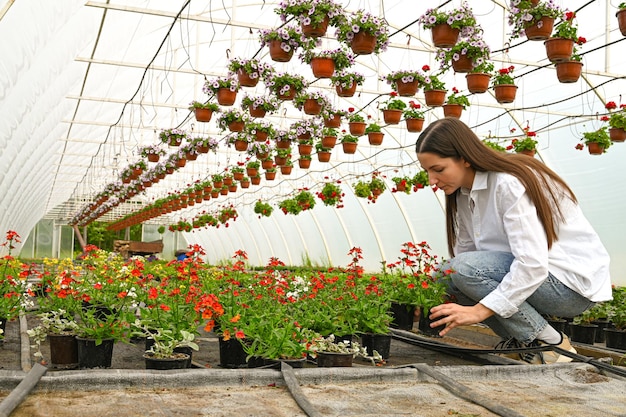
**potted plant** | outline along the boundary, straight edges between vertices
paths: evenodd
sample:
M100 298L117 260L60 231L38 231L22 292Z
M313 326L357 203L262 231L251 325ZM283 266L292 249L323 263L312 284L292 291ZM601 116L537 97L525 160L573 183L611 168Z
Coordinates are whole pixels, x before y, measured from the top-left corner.
M507 149L503 146L499 144L499 143L492 140L483 140L484 145L496 151L502 152L506 152Z
M292 214L296 215L303 211L308 210L314 208L315 204L315 200L313 195L306 189L301 189L294 197L286 199L279 203L279 207L283 212L285 214Z
M597 130L589 132L584 132L582 140L587 147L590 154L599 155L606 152L612 143L606 127L605 125Z
M344 134L341 138L340 143L341 141L343 152L346 154L354 154L356 151L357 146L359 138L359 137L354 135L348 134Z
M422 83L424 91L425 100L427 105L432 107L436 107L441 106L444 104L446 92L445 87L445 83L438 78L438 75L434 74L429 74L426 72L430 71L430 67L428 65L424 65L421 70L427 73L423 75Z
M188 348L196 351L200 349L197 344L193 341L195 337L193 333L183 330L176 332L170 329L152 328L139 324L140 330L136 333L144 335L152 340L151 346L145 352L144 356L146 369L162 370L187 368L190 360L190 355L186 353L180 352L181 348Z
M257 200L254 207L254 213L259 214L259 218L262 216L267 217L271 216L271 215L273 211L273 207L269 204L260 200Z
M159 134L159 138L162 142L167 144L170 146L179 146L183 140L188 139L188 135L186 131L181 129L173 128L175 129L166 129L162 130Z
M217 120L218 127L223 131L227 129L233 132L240 132L244 130L245 126L249 121L246 115L237 109L229 109L222 112Z
M197 121L200 122L210 122L213 112L219 111L219 107L217 104L209 102L203 103L195 100L190 103L189 110L193 111Z
M166 151L157 145L149 145L143 147L139 149L140 156L147 158L149 162L155 163L159 161L160 157L164 156L166 153Z
M376 123L369 123L366 128L365 132L368 136L368 140L370 144L376 146L382 144L383 139L385 134L381 131L381 126Z
M522 153L532 157L535 155L536 149L538 142L535 138L537 133L529 130L531 129L527 126L523 129L524 133L524 136L520 138L516 138L512 140L511 145L506 149L513 149L517 153Z
M452 87L452 93L446 98L446 103L443 107L444 111L444 115L447 117L454 117L459 118L463 110L464 110L471 105L467 97L463 95L459 95L459 91L456 87Z
M299 56L300 60L305 63L311 65L314 76L318 78L330 78L335 71L341 71L354 65L355 61L355 55L351 52L342 47L337 49L317 51L309 50L303 51Z
M240 89L240 85L237 79L231 76L225 77L217 77L211 80L206 81L203 87L203 91L207 94L213 93L216 97L219 104L223 106L229 106L233 105L236 99L237 93Z
M229 61L228 69L231 74L236 75L241 86L250 87L255 87L260 79L264 78L269 72L273 71L273 67L266 63L261 62L257 59L254 58L250 59L235 57Z
M241 101L241 105L242 109L248 109L251 117L257 117L261 118L265 116L267 112L272 113L278 109L279 105L277 98L273 96L253 96L246 94Z
M321 137L324 127L321 122L317 119L303 119L295 122L291 125L289 130L294 132L299 143L303 140L307 141L307 143L312 144L312 138L316 138Z
M368 352L366 347L362 346L356 341L348 341L338 338L333 333L328 336L324 337L320 335L312 340L309 349L309 356L317 360L317 367L351 367L354 358L359 357L371 360L373 364L384 361L382 357L377 351L374 351L372 356L368 356Z
M246 173L249 177L253 177L257 175L261 165L260 161L256 160L252 160L246 163Z
M425 121L424 113L421 109L421 105L412 100L411 99L407 108L403 111L403 115L406 123L407 129L410 132L419 132L423 129L424 119Z
M359 9L340 21L337 26L336 37L338 41L343 42L349 45L354 53L359 54L364 54L379 53L386 50L389 43L389 28L384 20L369 13L362 9Z
M312 115L319 115L324 107L328 106L330 102L323 92L315 90L317 91L303 91L297 94L296 95L293 100L294 107L295 107L299 110L303 110L305 114Z
M218 148L219 144L218 140L212 137L206 136L199 136L192 139L190 143L195 147L198 153L207 153L210 151L214 151Z
M391 85L395 92L402 96L414 96L418 91L421 74L418 70L398 70L392 72L381 78L383 80L387 82L387 84Z
M263 119L258 119L258 122L252 121L247 122L245 126L245 131L258 142L262 142L266 141L269 137L273 137L275 133L275 129L271 123Z
M518 87L514 84L514 79L512 75L515 67L512 65L506 68L501 68L494 73L492 77L494 93L497 101L502 104L506 103L510 103L515 100L516 92Z
M626 138L626 105L622 104L619 111L611 114L608 121L610 127L609 131L612 142L623 142ZM614 102L607 102L606 108L610 110L617 107Z
M317 194L317 197L327 206L333 206L337 208L343 207L342 198L344 195L338 183L331 182L327 182Z
M467 87L469 92L473 94L486 92L488 90L491 77L494 70L494 64L490 61L481 59L474 66L469 73L466 74Z
M509 8L508 23L512 28L510 36L510 40L518 38L524 34L530 40L546 40L552 32L555 19L562 18L563 13L560 7L553 1L542 1L537 4L533 4L532 0L511 0Z
M472 71L475 66L479 65L484 61L489 59L490 55L490 49L486 42L482 39L482 30L475 30L472 35L457 42L454 46L449 49L441 50L437 53L436 58L440 63L441 71L446 71L451 67L458 73L467 73Z
M622 2L618 5L618 9L619 9L616 13L617 21L618 19L618 24L620 31L623 36L626 36L626 2Z
M476 26L476 20L468 3L464 1L460 7L449 11L445 11L438 9L429 8L418 20L424 29L432 29L433 44L439 48L450 48L456 43L460 32L465 28Z
M582 71L583 63L581 62L582 58L580 54L579 56L577 45L574 45L572 55L570 59L565 61L557 62L554 64L556 69L556 74L559 82L564 83L572 83L577 82L581 75Z
M332 83L335 87L338 96L343 97L352 97L355 92L357 87L363 84L365 77L361 73L357 72L351 72L344 69L343 70L337 71L330 77Z
M569 11L564 12L564 19L555 26L553 35L544 42L548 59L553 63L566 61L570 60L574 50L574 44L583 45L587 40L583 37L579 37L577 33L577 26L574 20L576 16L575 12Z
M329 24L336 26L343 18L343 9L341 5L332 0L293 0L289 1L283 1L279 3L279 7L274 10L280 17L284 24L290 16L295 17L302 27L303 32L306 36L315 37L323 36L326 32Z
M403 100L396 98L399 94L393 90L389 95L389 99L384 103L382 108L383 116L385 123L390 124L398 124L402 115L402 111L406 108L406 104Z
M380 177L380 175L377 171L373 172L369 181L360 180L355 184L353 186L356 196L360 198L364 198L368 199L372 203L376 202L377 198L383 193L386 188L384 181Z
M292 100L298 93L302 91L309 85L303 76L296 74L291 74L283 72L278 72L268 77L266 83L267 88L271 90L280 100Z
M316 45L315 39L308 38L303 35L302 30L299 26L285 25L275 29L260 29L259 34L261 43L261 47L268 46L271 59L278 62L287 62L291 60L295 50L301 47L306 50L313 49Z

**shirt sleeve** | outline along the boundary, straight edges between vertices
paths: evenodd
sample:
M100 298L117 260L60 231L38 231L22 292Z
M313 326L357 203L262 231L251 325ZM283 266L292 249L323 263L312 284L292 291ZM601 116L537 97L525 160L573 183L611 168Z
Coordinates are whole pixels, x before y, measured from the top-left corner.
M528 196L524 187L517 178L511 177L499 184L494 195L503 230L509 243L511 252L514 257L510 270L495 290L482 299L480 303L489 308L501 317L507 318L517 312L520 305L547 279L549 254L546 233L537 215L536 208Z

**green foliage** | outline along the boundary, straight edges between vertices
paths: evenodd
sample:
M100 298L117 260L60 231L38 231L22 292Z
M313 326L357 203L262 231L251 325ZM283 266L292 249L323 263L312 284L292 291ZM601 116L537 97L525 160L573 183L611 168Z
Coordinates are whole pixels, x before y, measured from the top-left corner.
M589 132L583 132L583 138L584 142L587 146L590 143L597 143L605 149L609 148L612 144L606 126L604 126L599 129L595 131Z
M446 102L448 103L446 104L457 104L462 106L464 110L471 105L467 96L457 94L460 92L455 88L457 87L453 87L452 92L447 98Z

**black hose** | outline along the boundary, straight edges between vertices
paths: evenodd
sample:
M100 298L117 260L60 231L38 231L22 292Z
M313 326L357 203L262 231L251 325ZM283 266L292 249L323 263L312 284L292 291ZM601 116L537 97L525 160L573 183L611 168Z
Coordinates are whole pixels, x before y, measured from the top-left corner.
M35 387L44 374L47 372L47 368L37 362L19 384L0 404L0 417L8 417L14 410Z
M425 364L420 363L420 364L407 365L418 370L418 371L428 375L439 382L441 384L450 392L458 397L476 404L502 417L526 417L522 414L521 414L516 411L487 399L479 393L464 385L457 382L453 379Z
M322 415L306 397L304 393L303 393L291 366L283 361L281 361L281 372L284 380L292 396L301 409L310 417L322 417Z

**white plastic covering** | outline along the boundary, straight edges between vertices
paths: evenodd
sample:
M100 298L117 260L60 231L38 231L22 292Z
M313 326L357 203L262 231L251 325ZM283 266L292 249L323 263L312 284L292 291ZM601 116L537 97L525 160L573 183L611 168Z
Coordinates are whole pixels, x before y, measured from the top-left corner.
M288 63L273 63L258 41L258 28L280 26L275 1L127 0L104 2L65 0L3 1L0 9L0 230L17 230L24 238L43 216L66 223L106 185L119 179L120 171L138 159L137 147L158 143L159 130L179 126L195 134L207 134L222 140L218 152L203 156L131 200L140 204L147 204L245 159L242 154L224 145L224 136L215 123L196 123L187 108L191 100L206 101L209 97L202 92L203 80L226 75L229 57L256 58L274 64L279 71L299 72L314 82L312 87L324 90L337 108L361 108L376 120L382 118L377 108L391 88L378 78L398 69L420 69L425 63L436 69L430 31L420 27L416 20L430 7L456 8L461 2L415 1L402 0L345 2L347 11L363 8L386 19L392 33L390 50L378 55L359 56L355 69L368 77L354 98L338 98L328 80L314 80L310 68L295 57ZM439 255L447 257L441 196L426 189L410 195L390 192L392 176L413 175L418 169L412 148L418 134L407 132L403 125L386 126L383 147L369 146L363 136L356 155L345 155L337 148L330 163L313 162L312 167L255 187L197 205L151 222L164 225L233 203L240 217L226 227L196 229L185 238L204 247L211 262L230 258L238 248L247 251L253 264L265 264L272 255L289 264L347 265L349 248L362 247L367 270L379 270L381 261L396 261L402 242L427 240ZM472 106L461 117L481 137L513 138L509 129L528 125L539 134L539 158L563 176L578 195L580 203L612 255L613 282L623 284L626 194L624 185L626 144L616 144L600 157L574 149L584 132L599 128L606 101L623 102L625 67L624 43L615 16L619 1L557 0L562 7L578 11L579 33L589 41L583 48L584 75L577 83L561 84L546 57L543 43L517 39L508 46L505 0L471 1L497 68L514 64L518 96L512 105L499 105L491 93L469 95ZM327 208L319 200L315 209L296 216L282 214L276 205L296 189L306 187L317 192L325 181L341 179L344 193L344 209ZM350 184L376 170L384 174L389 188L374 205L355 197ZM287 102L271 123L283 129L304 115ZM259 219L251 207L260 198L277 208L271 217ZM464 74L450 72L444 78L449 89L453 86L467 94ZM101 219L114 220L128 213L136 204L122 204ZM338 47L331 27L322 47ZM427 112L427 123L443 116L440 107ZM239 93L264 94L263 85ZM415 99L423 104L423 94L420 90Z

